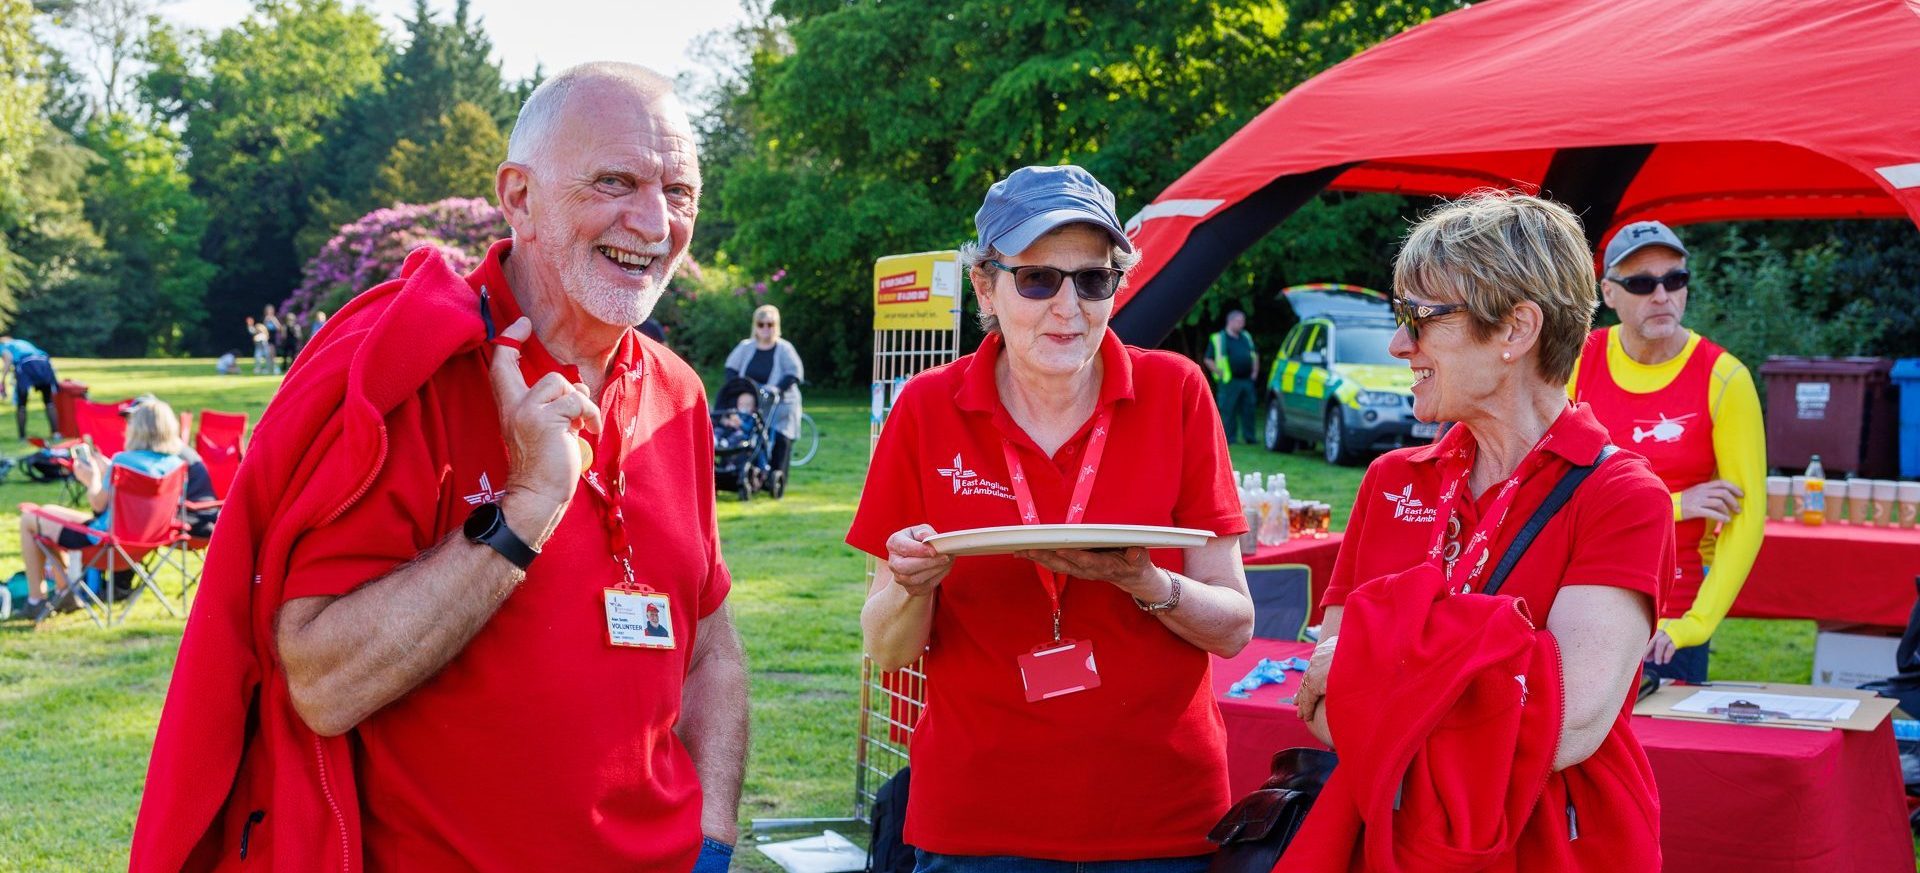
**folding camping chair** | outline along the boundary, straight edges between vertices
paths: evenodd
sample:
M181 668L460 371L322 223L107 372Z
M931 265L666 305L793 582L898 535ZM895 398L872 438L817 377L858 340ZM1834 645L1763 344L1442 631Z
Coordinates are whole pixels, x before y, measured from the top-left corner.
M104 627L124 621L143 591L150 589L165 611L178 619L182 614L161 588L153 572L162 566L172 566L187 576L176 549L187 537L180 515L188 470L184 465L157 479L124 466L111 467L110 527L104 532L47 512L35 506L23 505L21 511L55 523L61 527L96 538L95 544L80 550L81 578L68 580L94 624ZM112 578L117 570L133 570L135 586L116 616L116 588ZM104 599L87 585L85 576L88 569L97 570L106 587ZM60 549L56 539L37 537L46 549ZM183 604L188 585L183 581L180 594Z
M75 412L77 435L91 438L94 446L104 458L111 458L125 449L126 420L121 414L127 403L97 403L79 398L75 402Z
M248 421L246 413L227 413L203 409L199 416L199 428L192 444L208 471L215 496L223 501L226 497L244 453L243 438Z
M1246 578L1256 611L1254 634L1256 638L1301 642L1311 609L1311 567L1302 564L1247 566Z

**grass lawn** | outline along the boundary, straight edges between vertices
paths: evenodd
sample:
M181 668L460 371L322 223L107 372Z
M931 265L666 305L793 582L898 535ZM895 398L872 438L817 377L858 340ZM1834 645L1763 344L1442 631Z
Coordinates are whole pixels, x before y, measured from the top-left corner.
M858 614L864 588L864 561L840 542L859 497L868 445L867 392L810 395L806 406L823 432L819 455L797 474L785 500L720 501L721 532L736 585L731 601L751 659L754 740L741 817L845 816L852 810L859 662ZM123 868L151 740L182 628L148 600L125 626L101 632L76 613L34 628L18 620L0 623L0 851L0 870L93 871ZM58 360L61 377L87 382L95 399L115 399L151 390L183 411L211 408L259 416L279 379L271 377L213 375L211 361L84 361ZM1812 623L1732 620L1715 640L1714 677L1806 682L1811 667ZM1285 472L1294 496L1331 502L1340 528L1359 479L1359 469L1332 469L1310 454L1274 455L1255 447L1235 446L1234 461L1241 471ZM24 484L15 473L0 489L0 576L19 570L16 503L56 500L57 488ZM0 452L18 457L30 447L11 440L12 424L0 418ZM753 870L775 869L756 853L741 851L738 867ZM35 400L30 431L44 435L47 424Z

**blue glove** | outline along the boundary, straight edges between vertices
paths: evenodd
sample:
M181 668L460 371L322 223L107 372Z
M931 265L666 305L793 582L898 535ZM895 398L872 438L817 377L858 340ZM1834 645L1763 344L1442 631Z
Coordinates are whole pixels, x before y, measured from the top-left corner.
M703 836L700 852L691 873L725 873L729 870L735 847Z
M1286 681L1286 670L1293 669L1304 673L1306 662L1298 658L1292 658L1285 661L1275 661L1263 658L1254 666L1244 678L1234 683L1228 691L1228 696L1236 698L1248 698L1253 691L1266 684L1281 684Z

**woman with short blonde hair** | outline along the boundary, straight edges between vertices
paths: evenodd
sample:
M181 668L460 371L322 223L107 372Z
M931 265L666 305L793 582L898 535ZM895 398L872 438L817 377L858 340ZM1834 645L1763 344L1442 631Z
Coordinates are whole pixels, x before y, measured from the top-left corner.
M1675 569L1671 496L1643 458L1610 445L1608 433L1585 404L1569 405L1565 385L1595 312L1593 260L1577 218L1559 203L1508 192L1483 192L1443 206L1412 228L1397 259L1392 309L1399 324L1388 350L1412 367L1413 412L1420 421L1456 423L1435 444L1390 451L1367 468L1327 590L1322 637L1295 700L1311 732L1342 755L1327 788L1367 793L1350 804L1318 805L1277 869L1373 869L1386 863L1379 851L1471 850L1474 870L1659 870L1657 790L1645 755L1628 724L1642 655ZM1383 749L1418 749L1426 779L1365 770ZM1451 733L1406 715L1414 709L1475 729ZM1356 809L1369 810L1365 851L1350 829ZM1416 683L1393 666L1417 662L1427 670ZM1435 817L1440 800L1471 798ZM1452 652L1444 661L1407 653ZM1388 814L1391 837L1374 838ZM1449 832L1442 820L1475 823ZM1462 834L1485 839L1459 848Z

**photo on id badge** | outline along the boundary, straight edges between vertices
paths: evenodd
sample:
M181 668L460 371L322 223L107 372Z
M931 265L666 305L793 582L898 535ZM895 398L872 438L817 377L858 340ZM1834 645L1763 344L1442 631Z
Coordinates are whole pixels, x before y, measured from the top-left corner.
M608 638L613 646L672 649L676 645L668 596L664 594L609 588L604 591Z

